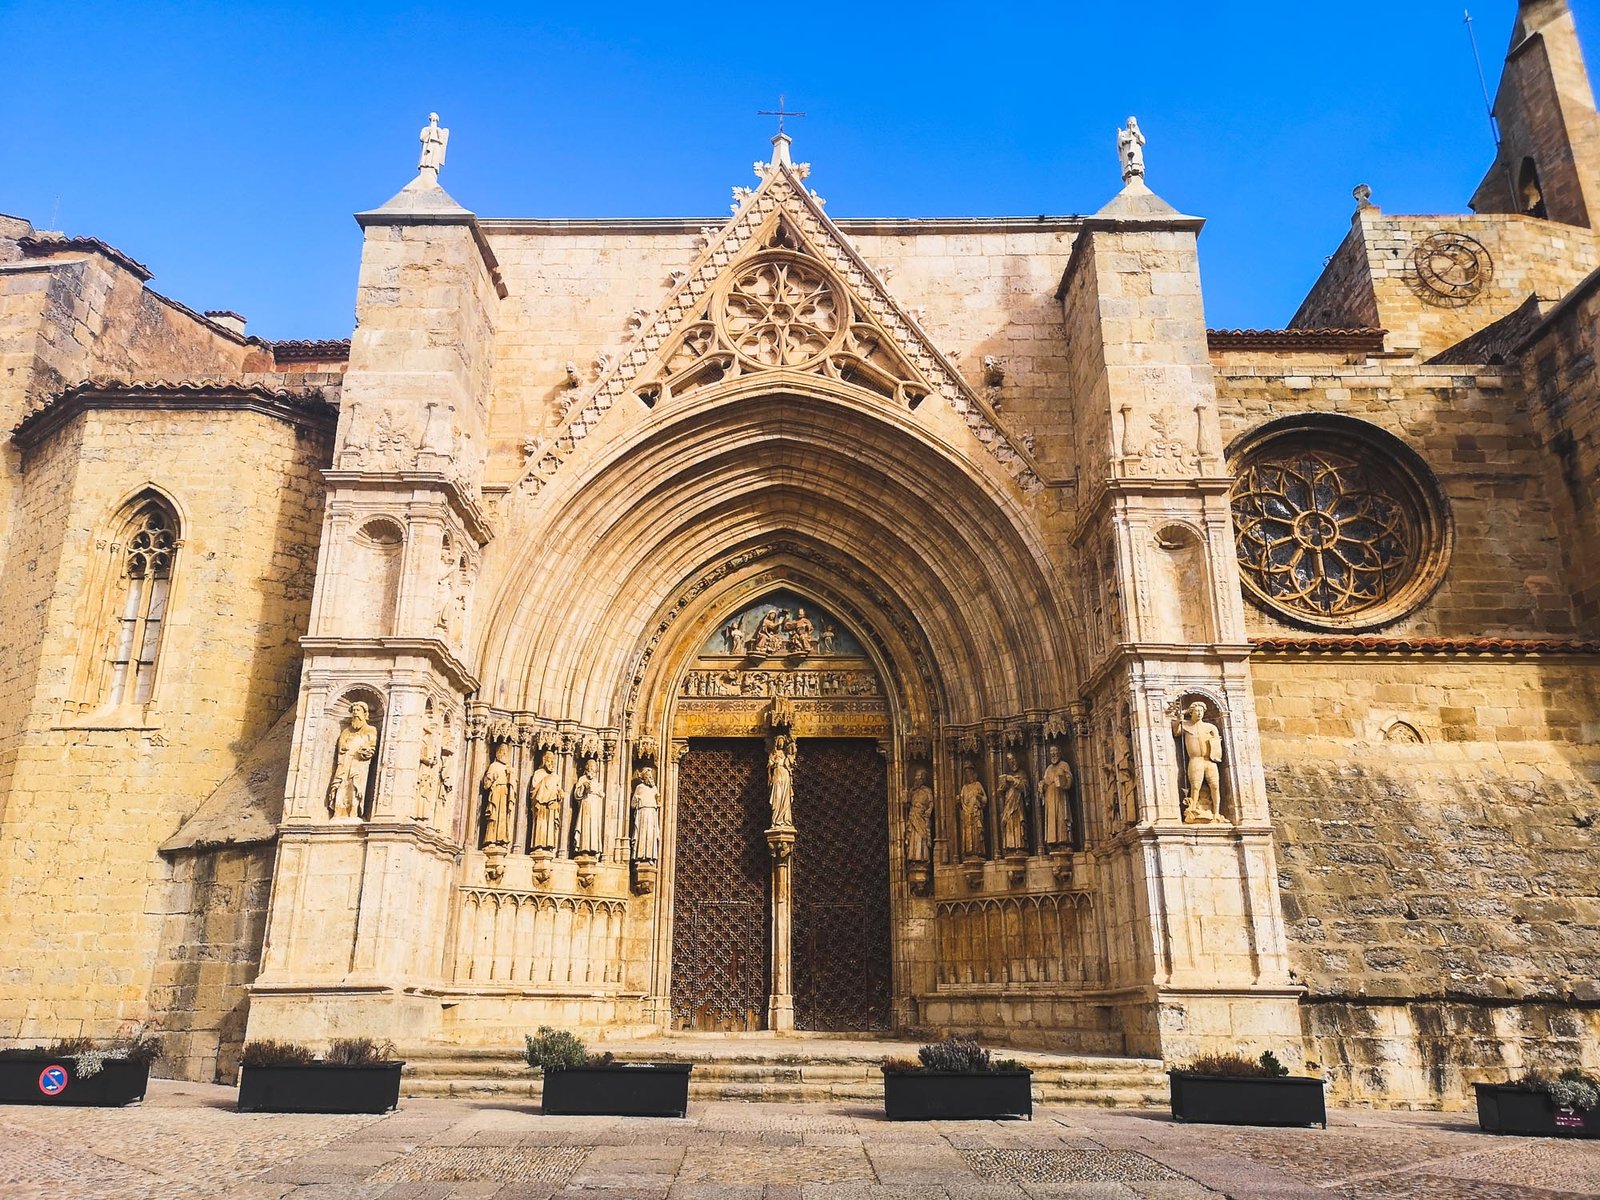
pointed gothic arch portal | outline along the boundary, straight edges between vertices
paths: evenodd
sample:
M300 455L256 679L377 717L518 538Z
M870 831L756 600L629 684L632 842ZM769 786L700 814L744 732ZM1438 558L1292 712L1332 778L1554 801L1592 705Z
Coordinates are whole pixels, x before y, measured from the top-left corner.
M673 740L682 749L676 776L675 868L672 889L671 1015L677 1028L731 1030L789 1028L829 1031L886 1029L892 1025L893 946L890 897L889 700L874 656L849 623L801 589L777 586L738 602L685 658L670 717Z

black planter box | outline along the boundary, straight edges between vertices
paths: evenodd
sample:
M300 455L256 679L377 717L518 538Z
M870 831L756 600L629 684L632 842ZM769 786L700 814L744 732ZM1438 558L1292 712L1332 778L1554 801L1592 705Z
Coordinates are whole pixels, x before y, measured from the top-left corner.
M398 1106L402 1061L372 1066L343 1066L325 1063L241 1068L237 1107L240 1112L375 1114L391 1111Z
M618 1063L572 1068L544 1073L542 1097L543 1113L549 1115L686 1116L688 1101L688 1088L692 1063Z
M142 1101L148 1086L149 1063L125 1059L104 1059L100 1070L87 1077L79 1075L74 1057L51 1057L42 1055L0 1057L0 1103L108 1107L123 1106Z
M1172 1070L1169 1074L1172 1117L1177 1121L1217 1124L1280 1126L1327 1124L1323 1079L1307 1077L1231 1077L1200 1075Z
M1558 1108L1547 1094L1539 1090L1512 1085L1479 1083L1475 1085L1480 1129L1485 1132L1526 1136L1600 1138L1600 1111Z
M888 1120L983 1120L1021 1117L1032 1118L1032 1095L1031 1070L980 1072L900 1071L884 1069L884 1112Z

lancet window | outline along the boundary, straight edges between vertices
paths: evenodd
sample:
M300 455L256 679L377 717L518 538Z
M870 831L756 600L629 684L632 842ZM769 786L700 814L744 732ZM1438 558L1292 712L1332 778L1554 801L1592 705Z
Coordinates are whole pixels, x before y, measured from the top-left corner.
M116 602L106 646L101 703L111 707L148 702L152 697L178 547L178 527L174 512L157 497L145 497L136 503L114 545L118 570L112 591Z

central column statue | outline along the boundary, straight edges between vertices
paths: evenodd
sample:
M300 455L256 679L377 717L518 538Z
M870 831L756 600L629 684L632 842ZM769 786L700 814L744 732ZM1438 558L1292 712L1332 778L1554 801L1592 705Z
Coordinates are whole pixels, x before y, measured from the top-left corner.
M798 751L792 733L779 731L774 734L768 760L771 827L765 832L773 863L771 881L771 992L769 997L768 1028L772 1030L794 1030L792 963L792 859L796 836L793 820L793 773ZM768 716L769 723L780 729L792 729L792 707L775 702Z

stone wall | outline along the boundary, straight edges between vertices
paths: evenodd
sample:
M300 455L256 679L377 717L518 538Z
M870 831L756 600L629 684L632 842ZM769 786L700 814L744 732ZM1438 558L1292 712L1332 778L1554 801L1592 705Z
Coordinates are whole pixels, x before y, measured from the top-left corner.
M0 1039L114 1034L125 1023L149 1018L152 974L171 907L169 873L157 850L293 701L323 504L320 472L330 453L327 430L248 411L90 410L80 412L22 457L18 518L0 579L0 626L27 634L8 640L13 649L0 664L0 705L9 735L0 764L0 931L5 948L0 973ZM97 661L108 636L98 623L94 562L108 554L109 525L127 498L152 484L165 492L179 512L181 538L152 701L131 712L82 711L72 690L88 655Z
M1367 325L1388 330L1387 349L1431 358L1515 311L1533 294L1550 303L1571 289L1600 264L1600 243L1591 231L1519 215L1386 215L1374 207L1356 213L1355 225L1290 323L1291 327ZM1418 248L1433 235L1467 236L1482 248L1473 252L1484 269L1480 290L1447 301L1420 283L1414 260ZM1373 302L1369 308L1365 294L1370 287Z
M275 848L270 842L235 848L210 848L171 856L159 940L162 949L155 964L150 997L150 1022L165 1035L160 1073L179 1078L230 1083L236 1078L248 1010L248 988L258 970L267 916Z
M1270 421L1306 414L1334 414L1354 418L1393 435L1421 458L1442 487L1456 535L1441 587L1416 610L1376 631L1386 637L1443 636L1572 636L1576 629L1564 558L1562 530L1549 462L1528 414L1528 405L1514 368L1430 366L1384 356L1229 352L1215 356L1224 442L1230 446ZM1245 605L1250 636L1304 636L1306 631L1253 604Z
M1574 292L1551 315L1520 352L1533 429L1538 439L1556 521L1564 532L1560 547L1570 583L1576 619L1582 629L1591 633L1600 628L1600 529L1596 519L1597 484L1600 480L1600 377L1594 372L1596 331L1600 326L1600 296L1592 282Z
M1257 655L1255 675L1292 962L1308 993L1302 1010L1310 1057L1334 1073L1334 1094L1343 1100L1465 1103L1471 1080L1504 1078L1538 1062L1598 1064L1594 1036L1600 1028L1600 898L1594 867L1600 844L1600 751L1592 745L1592 714L1600 694L1600 664L1577 656Z

